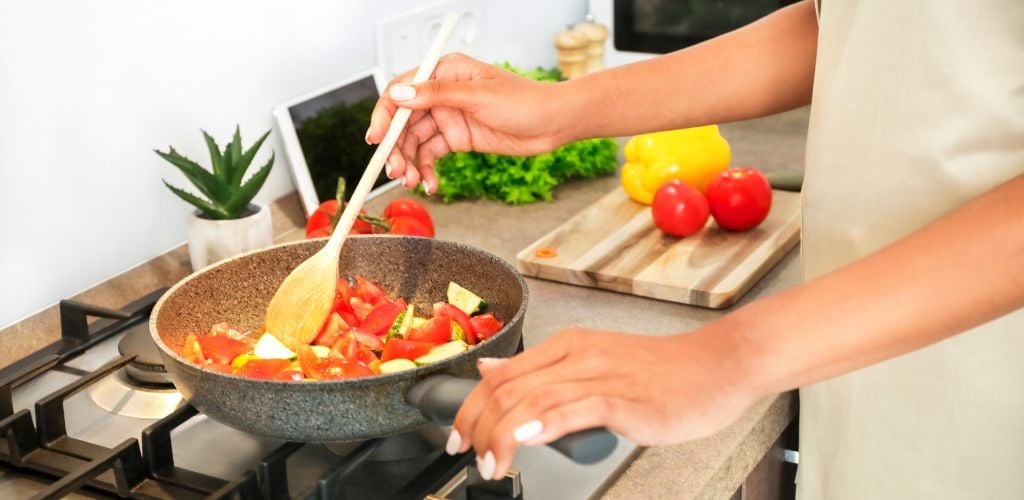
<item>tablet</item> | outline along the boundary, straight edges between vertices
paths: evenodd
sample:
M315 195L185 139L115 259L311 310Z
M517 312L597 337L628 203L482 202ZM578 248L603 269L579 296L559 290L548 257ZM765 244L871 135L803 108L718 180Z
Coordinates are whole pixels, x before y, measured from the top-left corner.
M386 83L379 68L372 68L286 101L274 109L275 121L281 135L286 155L306 217L315 211L320 202L335 198L339 177L344 177L347 185L346 200L359 181L375 148L365 143L365 133L369 124L371 112ZM397 184L382 173L368 199Z

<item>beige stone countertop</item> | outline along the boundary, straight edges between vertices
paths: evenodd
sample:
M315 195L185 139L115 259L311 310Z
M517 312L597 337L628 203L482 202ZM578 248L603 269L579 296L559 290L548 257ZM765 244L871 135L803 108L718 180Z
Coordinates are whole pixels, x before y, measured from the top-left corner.
M756 403L740 419L711 437L683 444L645 449L604 492L604 498L729 498L795 415L795 395L786 394ZM729 312L687 306L612 292L528 278L531 298L524 326L524 338L527 349L569 325L659 335L690 331ZM513 263L516 253L619 185L615 176L594 180L569 182L557 189L554 202L512 207L490 201L462 201L446 205L433 199L424 200L435 220L438 238L458 241L487 250ZM733 164L759 168L763 170L802 169L807 112L800 110L768 118L721 126L733 149ZM172 285L190 272L186 248L179 247L72 298L102 306L117 308L156 288ZM0 331L0 368L58 339L59 323L55 307L50 308ZM798 250L791 251L743 298L738 306L799 282ZM273 204L276 240L287 241L303 237L304 220L296 195L287 196ZM388 201L405 193L395 188L368 202L367 211L379 212Z

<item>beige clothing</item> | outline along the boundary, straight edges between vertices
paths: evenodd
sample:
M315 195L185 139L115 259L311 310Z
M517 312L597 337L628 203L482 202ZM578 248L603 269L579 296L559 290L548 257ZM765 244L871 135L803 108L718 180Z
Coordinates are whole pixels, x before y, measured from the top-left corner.
M803 261L805 278L813 278L864 256L904 236L1000 183L1024 172L1024 0L842 1L827 0L820 6L818 50L803 199ZM1024 309L922 350L801 390L799 499L867 499L1024 498Z

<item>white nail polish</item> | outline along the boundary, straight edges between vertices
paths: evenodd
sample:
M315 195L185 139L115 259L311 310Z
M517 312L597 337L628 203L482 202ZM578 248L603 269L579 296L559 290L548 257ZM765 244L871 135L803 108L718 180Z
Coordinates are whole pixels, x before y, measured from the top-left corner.
M408 85L396 85L391 88L390 93L391 98L396 101L405 101L410 100L416 97L416 91L415 87Z
M428 183L424 180L420 182L425 194L429 195L430 194L430 189Z
M389 162L385 162L385 169L386 175L388 178L392 178L392 173L391 175L392 170L391 166Z
M457 454L461 445L462 441L461 436L457 429L453 428L446 443L445 448L446 453L453 456Z
M539 420L532 420L519 426L513 430L513 436L517 442L524 443L538 436L543 430L543 423Z
M477 460L477 466L482 478L489 480L493 479L496 464L494 454L489 450L482 459L478 455Z

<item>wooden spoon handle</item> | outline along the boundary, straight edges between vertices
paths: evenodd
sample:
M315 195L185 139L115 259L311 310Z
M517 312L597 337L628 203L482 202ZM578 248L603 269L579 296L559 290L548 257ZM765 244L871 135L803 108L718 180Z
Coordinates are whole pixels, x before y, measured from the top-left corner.
M383 140L374 152L365 171L353 192L330 239L325 247L325 252L329 248L335 253L339 252L346 236L350 231L356 219L376 181L384 164L411 115L411 109L400 107L395 114ZM412 80L413 84L425 81L432 75L440 57L456 27L459 17L456 12L448 12L438 33Z

